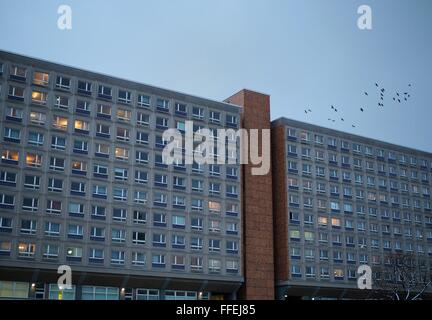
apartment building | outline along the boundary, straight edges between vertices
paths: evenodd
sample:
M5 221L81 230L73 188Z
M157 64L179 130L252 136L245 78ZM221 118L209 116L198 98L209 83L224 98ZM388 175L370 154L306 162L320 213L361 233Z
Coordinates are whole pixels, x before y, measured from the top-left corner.
M238 289L243 282L241 234L241 165L189 165L179 162L174 165L165 165L162 151L167 142L161 137L165 129L175 128L184 133L186 120L194 121L194 132L205 126L215 132L220 128L239 128L242 107L227 103L214 101L6 52L0 53L0 298L91 299L200 299L235 298ZM72 270L73 288L59 293L57 267L68 264Z
M417 264L431 270L432 258L432 217L430 193L431 189L432 154L363 137L283 118L272 121L273 171L282 173L274 176L274 203L275 273L277 298L291 297L316 298L352 298L364 296L368 291L357 290L357 266L365 264L375 267L388 263L389 252L414 254Z

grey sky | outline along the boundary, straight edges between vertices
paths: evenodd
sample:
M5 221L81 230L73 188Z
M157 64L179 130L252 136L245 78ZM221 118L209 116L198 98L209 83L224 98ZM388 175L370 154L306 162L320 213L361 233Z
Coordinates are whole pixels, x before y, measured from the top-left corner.
M266 0L194 0L170 1L162 0L122 1L94 0L90 1L0 0L0 48L6 50L69 65L218 100L222 100L244 87L271 94L272 119L283 116L432 152L431 132L432 56L432 1L428 0ZM57 28L57 9L60 4L69 4L73 11L73 30L63 32ZM357 9L362 3L372 7L373 28L370 32L357 29ZM408 83L412 84L410 101L399 104L393 102L394 92L406 92ZM386 88L384 108L378 109L375 81ZM331 123L327 119L334 116L330 109L331 104L336 106L346 121ZM306 115L303 110L307 107L312 109L312 113ZM360 107L366 108L364 114L359 111ZM369 97L364 96L363 91L369 91ZM353 122L358 128L351 128Z

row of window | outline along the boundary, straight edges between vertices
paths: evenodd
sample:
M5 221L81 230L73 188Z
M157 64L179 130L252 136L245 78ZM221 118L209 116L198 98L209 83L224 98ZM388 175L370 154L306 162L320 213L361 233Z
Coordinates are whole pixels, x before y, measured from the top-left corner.
M321 262L332 262L336 264L347 262L345 263L349 264L366 263L371 262L374 265L384 264L388 264L391 259L389 255L382 255L375 252L370 256L370 262L369 260L369 255L366 253L358 253L351 251L346 252L339 250L318 249L310 248L304 248L303 250L299 247L290 247L290 256L293 261L307 261L311 262L317 260ZM419 259L418 263L427 266L427 261L423 259ZM407 251L413 251L412 245L407 247Z
M314 226L317 224L321 227L331 226L335 228L339 228L342 227L341 218L337 217L333 217L329 218L328 215L319 214L318 217L314 214L304 212L302 220L299 212L294 211L290 211L289 216L291 224L299 225L303 219L303 226ZM424 217L420 214L413 214L410 212L403 212L403 221L406 227L409 227L413 222L418 226L423 226L423 222L426 227L432 227L432 216L426 216ZM393 211L392 214L393 221L396 225L395 229L400 230L401 215L399 211ZM344 226L346 230L354 230L354 220L346 217L342 220L346 221ZM359 225L359 230L364 231L365 217L366 216L358 215ZM389 221L391 216L389 211L386 211L385 215L382 211L380 217L382 221ZM371 218L377 218L377 212L371 210L369 216ZM370 220L369 224L376 226L376 220ZM398 234L402 232L394 232Z
M111 86L103 84L98 84L97 89L97 98L105 101L114 102L125 105L136 106L142 108L147 108L156 107L156 111L168 113L173 112L177 115L186 117L191 112L193 118L200 120L204 119L206 115L205 112L208 111L208 118L210 122L220 124L222 120L222 114L220 111L208 110L202 107L195 106L191 107L184 103L178 102L173 103L174 108L171 108L171 100L159 97L153 98L149 94L135 93L126 89L118 89L116 102L115 99L115 89ZM75 93L81 96L88 97L93 97L93 88L96 84L89 81L81 80L77 80ZM71 93L73 85L71 77L57 75L54 87L57 91L61 91ZM10 71L10 80L26 83L27 70L23 67L12 65ZM31 98L32 102L43 105L47 103L49 92L44 89L33 88L31 92ZM17 101L24 101L25 93L25 88L19 85L9 85L8 94L9 99ZM32 84L39 87L43 87L50 89L49 79L50 75L45 72L34 72ZM65 94L55 94L55 105L65 108L69 107L69 97ZM225 124L234 127L238 127L238 115L232 114L225 114Z
M1 160L3 164L19 165L21 159L27 167L36 168L41 168L43 165L44 152L32 151L25 152L24 160L20 155L20 151L10 148L1 150ZM96 159L107 160L114 152L115 160L128 163L130 159L130 149L118 146L112 147L108 144L99 143L95 142L94 147L94 155ZM203 174L207 171L210 176L218 177L221 176L223 166L215 164L209 164L207 165L195 162L191 165L186 165L182 163L178 163L174 164L174 170L181 171L187 171L187 166L191 166L191 173ZM136 150L135 153L134 165L150 165L152 161L150 158L152 152L145 150ZM89 151L89 142L84 140L74 139L73 153L79 155L87 155ZM160 168L168 168L167 161L161 153L154 153L154 166ZM66 141L62 138L58 137L52 137L52 141L51 148L64 150ZM238 167L232 167L226 166L225 177L232 179L238 179ZM60 157L50 157L50 159L61 159L57 161L64 162L64 158ZM58 169L61 171L65 168L61 165Z
M60 289L58 284L33 283L30 287L30 283L7 281L0 281L0 299L8 298L23 299L29 298L36 299L44 299L55 300L59 299L66 300L76 300L78 290L81 294L81 300L116 300L120 299L129 300L207 300L211 297L209 292L201 292L177 290L166 290L139 288L123 288L95 286L79 286L73 285L69 288ZM34 295L28 294L34 289Z
M372 249L379 249L392 250L390 249L412 251L414 250L414 245L411 241L412 235L409 236L409 239L405 239L405 247L403 250L403 245L404 241L400 240L385 239L381 240L377 238L369 238L362 235L355 236L351 234L346 235L344 240L342 234L337 233L333 233L330 240L328 232L324 232L302 231L298 229L291 229L289 232L289 237L293 244L303 242L306 244L315 244L317 239L319 244L326 244L331 243L335 246L342 246L363 249L367 249L369 244ZM417 240L421 240L416 244L418 253L425 253L425 245L423 242L423 231L420 230L416 230ZM390 226L382 226L382 230L388 229L388 232L382 232L382 234L390 237ZM432 241L432 235L429 231L428 236L428 240ZM372 237L375 232L378 237L378 230L370 233ZM428 252L432 254L432 246L429 246ZM403 234L402 233L393 235L400 236Z
M365 198L363 190L357 190L359 196L356 196L357 200L355 208L357 214L366 214L366 205L362 202L366 199L370 205L379 202L381 206L384 207L388 207L389 202L394 207L398 207L402 206L405 209L412 209L420 211L423 209L426 212L431 211L431 200L426 200L414 199L403 197L401 198L397 195L392 194L389 196L386 194L367 191L367 198ZM292 193L290 192L288 197L289 199L289 204L290 208L300 208L301 205L305 209L312 209L315 207L319 210L330 210L337 213L342 210L348 214L352 214L354 211L354 205L350 202L344 201L342 207L339 199L339 194L334 194L335 199L331 199L328 201L325 199L313 197L306 194L301 196L296 193ZM376 216L378 211L378 208L370 206L368 209L369 213ZM394 210L395 212L399 212L398 210ZM385 208L382 210L385 212Z
M222 213L222 202L220 201L191 198L190 205L186 203L186 197L180 196L173 196L171 204L173 209L179 209L189 211L207 211L211 213L218 214ZM112 199L105 196L104 189L100 190L96 188L97 193L92 198L99 199L128 202L128 188L115 188L114 186ZM15 210L15 195L0 193L0 208L11 210ZM46 202L46 213L56 214L61 215L63 207L62 201L49 199ZM168 194L159 192L153 192L153 207L168 208ZM38 198L23 196L22 209L25 211L38 211L39 205ZM70 192L72 196L85 197L85 183L81 182L72 182ZM134 191L133 203L140 204L146 204L147 200L147 192L143 191ZM230 216L238 216L239 212L239 207L237 203L231 203L227 202L225 209L226 214ZM124 215L121 221L126 221L126 210L124 210ZM84 210L84 206L81 202L81 209Z
M169 262L172 270L186 270L187 259L189 261L188 266L192 272L203 272L205 266L208 272L220 273L222 268L222 260L215 258L205 258L201 256L187 256L179 254L172 254L168 255L154 252L151 256L151 266L154 268L165 268ZM131 252L130 256L126 257L126 251L113 249L108 251L109 256L109 260L112 265L125 265L128 261L134 266L145 266L147 263L147 253L135 251ZM17 246L18 257L23 258L35 258L37 248L35 243L29 242L19 242ZM60 251L60 246L56 244L47 243L42 245L42 257L45 259L57 259L61 256ZM88 248L88 263L103 264L105 260L106 250L99 248ZM83 257L83 248L70 246L66 248L65 252L66 260L73 262L81 262ZM225 264L227 273L237 273L239 269L239 262L235 259L226 259ZM0 256L7 256L11 254L12 250L12 243L9 241L0 241Z
M344 280L352 281L356 281L358 278L357 269L353 267L354 268L347 268L347 269L339 267L335 267L331 268L327 266L315 267L317 266L305 266L303 267L294 263L290 268L290 275L292 280L299 279L314 279L325 280L346 281ZM385 272L384 274L373 272L373 279L381 279L390 281L394 279L395 275L389 272Z
M226 184L214 181L207 181L200 179L196 179L175 175L171 177L169 175L160 173L154 173L152 179L153 186L159 188L168 188L181 191L191 190L189 192L203 193L211 195L227 194L225 195L232 198L238 196L238 185ZM95 163L93 166L93 177L98 179L129 182L129 170L126 168L114 167L114 175L108 175L109 169L107 165ZM40 190L44 184L42 180L42 176L28 171L24 176L21 182L24 189L36 190ZM15 172L6 170L0 170L0 185L12 187L16 187L19 174ZM72 160L70 172L75 175L86 176L88 171L88 165L86 161L76 160ZM58 178L52 178L48 176L46 187L47 191L54 192L62 192L65 184L64 179ZM56 171L65 172L65 159L51 156L49 169ZM149 179L148 175L148 171L139 170L135 170L134 179L133 181L138 184L147 184ZM107 195L108 190L107 186L94 181L92 189L92 194L103 194ZM173 199L174 203L180 202Z
M191 217L188 226L185 215L171 215L171 227L175 230L184 230L189 226L191 231L204 231L204 219L199 217ZM209 219L206 223L207 230L211 233L220 233L223 231L228 235L238 235L239 230L239 226L238 222L232 221L227 221L223 224L221 220ZM20 224L17 228L21 234L36 235L38 232L37 227L39 222L35 219L21 218ZM45 236L60 237L62 233L62 226L61 222L45 221L43 231ZM74 222L68 223L66 230L68 238L83 238L85 227L81 224ZM110 232L112 242L125 243L130 232L125 229L113 227ZM105 227L101 226L90 226L90 240L98 240L105 241L107 232ZM14 219L10 217L0 216L0 232L6 232L11 233L14 227ZM164 213L153 213L153 227L167 227L167 215ZM147 213L142 211L134 211L133 216L133 224L142 226L147 223ZM146 232L132 231L131 235L132 243L137 244L142 244L146 243ZM92 218L98 220L105 220L105 212L102 211L103 207L95 206L93 208ZM173 236L173 243L185 245L185 235L177 234ZM79 214L75 212L81 209L79 204L71 203L70 208L73 217ZM126 209L116 209L120 211ZM117 217L113 215L113 219ZM195 239L203 239L199 237Z
M356 183L363 183L363 174L346 170L341 171L336 168L327 168L324 166L315 165L315 170L313 170L313 165L306 163L302 163L301 168L298 162L289 160L287 164L288 174L298 174L300 173L304 176L311 176L313 175L318 178L326 178L330 180L337 181L341 178L345 182L351 182L354 176ZM419 173L417 170L413 170L409 171L403 168L399 170L399 176L396 171L392 172L390 170L389 176L395 178L418 180L420 180L424 183L430 183L430 177L428 173L424 172ZM386 180L386 175L385 171L378 171L378 175L382 177L375 177L369 176L373 179L380 179L384 181ZM370 169L372 174L376 175L375 169Z
M390 162L394 162L399 161L400 164L405 165L410 165L415 166L419 165L423 168L426 168L430 166L430 159L419 159L415 156L410 156L403 154L399 154L394 151L388 151L382 148L378 148L370 146L365 146L358 143L350 142L349 141L332 137L325 137L320 134L315 134L305 131L293 128L287 128L287 140L292 141L297 141L298 139L303 143L309 143L313 142L317 145L324 145L326 139L329 150L330 149L337 150L339 147L342 152L351 152L358 154L362 154L369 157L375 157L380 160L384 160L386 159ZM306 153L310 153L310 151L305 151ZM308 148L304 148L305 150L310 149Z
M354 195L352 185L342 185L331 183L329 184L325 181L320 180L316 181L295 178L290 175L287 179L288 188L291 190L300 190L300 188L304 191L309 193L314 191L318 194L326 194L328 190L332 196L338 196L342 191L343 197L351 197ZM366 182L369 189L378 186L379 190L387 191L389 186L392 192L410 193L414 196L418 196L422 195L425 197L430 197L430 187L427 185L420 185L413 183L409 183L402 181L390 180L390 184L386 179L378 178L371 176L367 176ZM356 197L360 199L364 198L364 190L356 188L360 187L364 187L364 180L362 175L355 175L356 193Z

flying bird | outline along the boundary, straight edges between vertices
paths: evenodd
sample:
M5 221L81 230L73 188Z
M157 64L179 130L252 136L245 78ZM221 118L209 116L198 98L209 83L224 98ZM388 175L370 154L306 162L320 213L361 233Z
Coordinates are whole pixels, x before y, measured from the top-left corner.
M381 92L385 92L385 89L383 88L382 87Z
M344 121L343 117L342 119L341 117L341 121Z
M357 126L353 125L351 126L354 128Z
M311 109L308 109L309 112L312 112Z
M364 112L364 109L362 108L359 109L361 110L359 111Z
M399 98L398 100L399 104L401 101Z
M411 84L408 84L409 87L411 87Z
M379 84L375 83L376 87L378 87L378 85Z
M366 95L368 95L368 93L366 92L363 93Z

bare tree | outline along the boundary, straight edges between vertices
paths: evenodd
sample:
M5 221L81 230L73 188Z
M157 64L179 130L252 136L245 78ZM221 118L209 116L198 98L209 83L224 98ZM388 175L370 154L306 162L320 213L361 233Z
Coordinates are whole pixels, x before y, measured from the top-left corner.
M401 300L418 300L423 299L428 288L432 283L431 271L428 268L426 260L418 258L412 254L402 253L392 253L386 256L383 264L372 269L373 273L373 286L372 297L380 299Z

